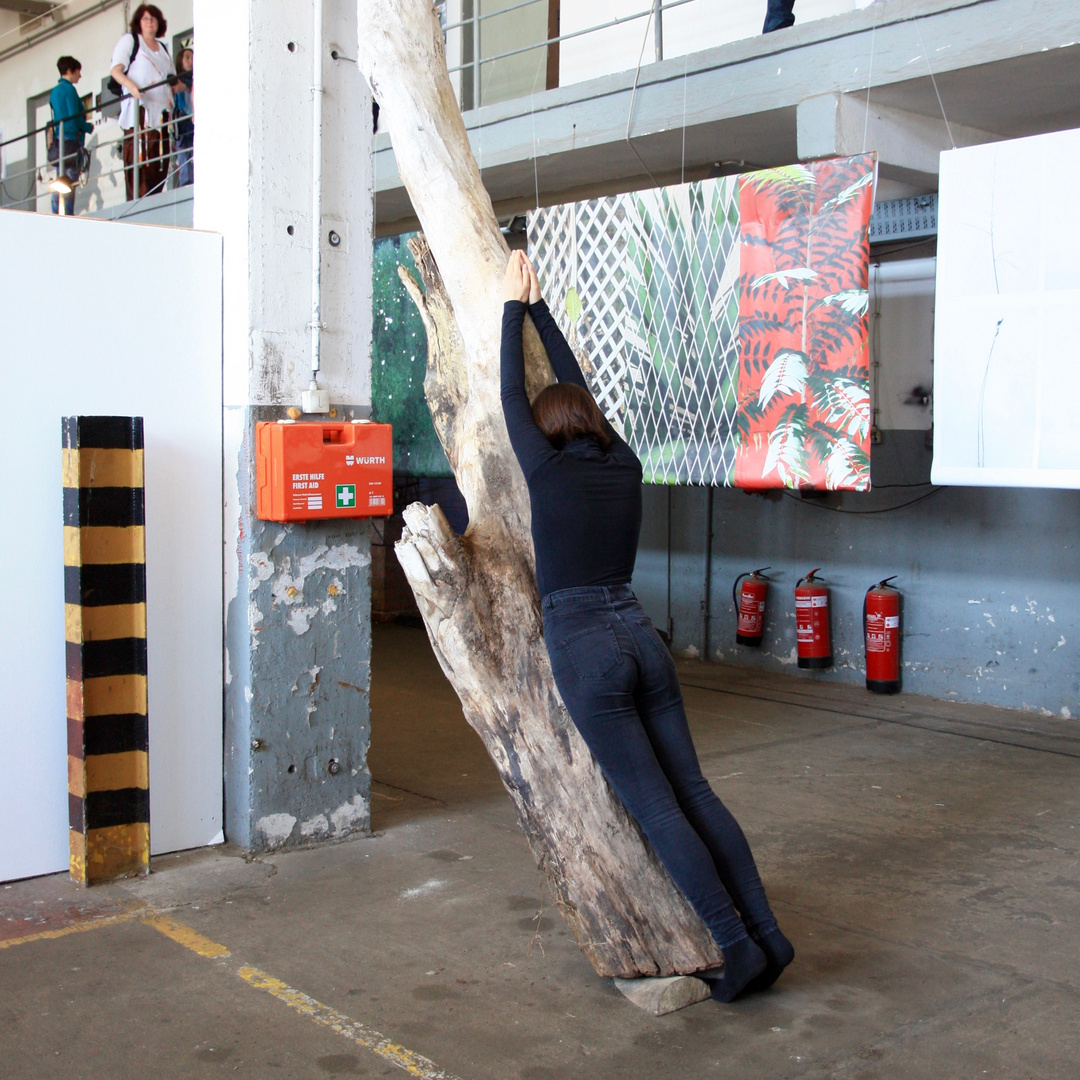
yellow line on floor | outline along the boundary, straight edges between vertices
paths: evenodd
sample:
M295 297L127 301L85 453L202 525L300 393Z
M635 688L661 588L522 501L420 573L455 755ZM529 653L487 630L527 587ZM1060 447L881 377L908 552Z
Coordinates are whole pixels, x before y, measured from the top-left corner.
M169 917L155 915L141 919L144 924L153 928L169 938L201 956L212 959L231 956L229 950L224 946L212 941L185 925Z
M300 1014L366 1048L412 1075L427 1080L459 1080L452 1074L447 1072L428 1059L394 1042L380 1033L327 1006L254 967L244 966L235 972L252 987L267 992ZM206 958L224 958L232 955L226 947L207 938L169 916L145 916L141 921L188 949Z
M254 967L244 966L235 972L253 988L265 991L298 1013L364 1047L421 1080L460 1080L456 1076L438 1067L434 1062L400 1045L378 1032L318 1001ZM0 950L37 941L49 940L138 920L196 954L209 959L229 958L231 954L227 947L208 938L170 916L154 914L147 906L140 904L131 910L116 915L90 919L53 930L48 930L0 941Z
M243 967L238 972L239 976L254 987L268 992L302 1015L369 1049L414 1076L430 1080L459 1080L428 1059L393 1042L378 1032L346 1016L253 967Z
M90 919L53 930L42 931L6 940L0 940L0 950L37 941L57 939L74 934L103 928L135 920L147 909L141 905L138 909L117 915Z

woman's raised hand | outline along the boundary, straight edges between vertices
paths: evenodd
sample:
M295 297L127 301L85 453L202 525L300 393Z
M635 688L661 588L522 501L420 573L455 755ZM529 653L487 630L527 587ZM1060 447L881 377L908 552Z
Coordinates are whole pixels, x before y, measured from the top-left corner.
M531 286L528 269L528 261L521 250L514 250L510 254L504 279L504 301L510 301L529 302Z
M530 259L526 256L524 260L530 284L528 303L531 305L539 302L542 298L541 288L535 268Z

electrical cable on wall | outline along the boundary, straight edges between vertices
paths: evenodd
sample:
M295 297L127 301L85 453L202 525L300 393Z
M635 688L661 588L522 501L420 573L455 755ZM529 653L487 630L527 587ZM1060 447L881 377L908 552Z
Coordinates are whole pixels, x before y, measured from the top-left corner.
M8 200L8 204L19 204L29 201L32 195L41 179L39 175L35 175L31 180L26 195L19 199L13 198L4 181L0 181L0 190L2 190Z
M312 254L311 277L311 319L309 325L311 341L310 381L307 389L301 391L301 408L304 413L323 414L330 412L330 391L319 387L318 378L321 367L321 333L323 326L321 315L322 290L321 284L322 236L323 115L322 110L324 88L322 51L324 47L323 20L323 4L316 1L313 12L312 131Z
M900 510L921 502L937 494L944 489L940 486L931 491L906 502L893 506L868 510L849 510L838 507L828 506L812 500L806 500L787 490L782 490L782 494L804 505L809 505L824 511L855 516L865 516L882 514ZM894 487L901 487L907 485L887 485Z
M936 237L931 236L912 240L901 243L892 247L875 249L874 253L876 261L880 262L881 257L936 243Z

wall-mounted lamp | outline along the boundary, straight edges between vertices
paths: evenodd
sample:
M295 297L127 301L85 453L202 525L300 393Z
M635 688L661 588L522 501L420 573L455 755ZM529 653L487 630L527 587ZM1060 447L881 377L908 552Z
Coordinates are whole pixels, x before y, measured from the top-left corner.
M67 212L67 199L72 196L76 183L65 175L59 175L49 180L48 189L57 196L59 214L64 217Z

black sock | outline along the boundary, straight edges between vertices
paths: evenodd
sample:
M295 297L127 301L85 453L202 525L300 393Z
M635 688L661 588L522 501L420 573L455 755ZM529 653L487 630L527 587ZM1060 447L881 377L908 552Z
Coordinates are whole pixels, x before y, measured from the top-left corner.
M746 986L746 992L754 992L766 989L771 986L794 957L794 949L790 942L778 928L763 935L755 935L755 940L765 956L767 962L764 970Z
M750 983L764 971L767 965L767 958L761 948L748 937L737 941L732 945L722 949L724 964L719 977L708 979L713 1000L727 1003L736 999L747 987Z

